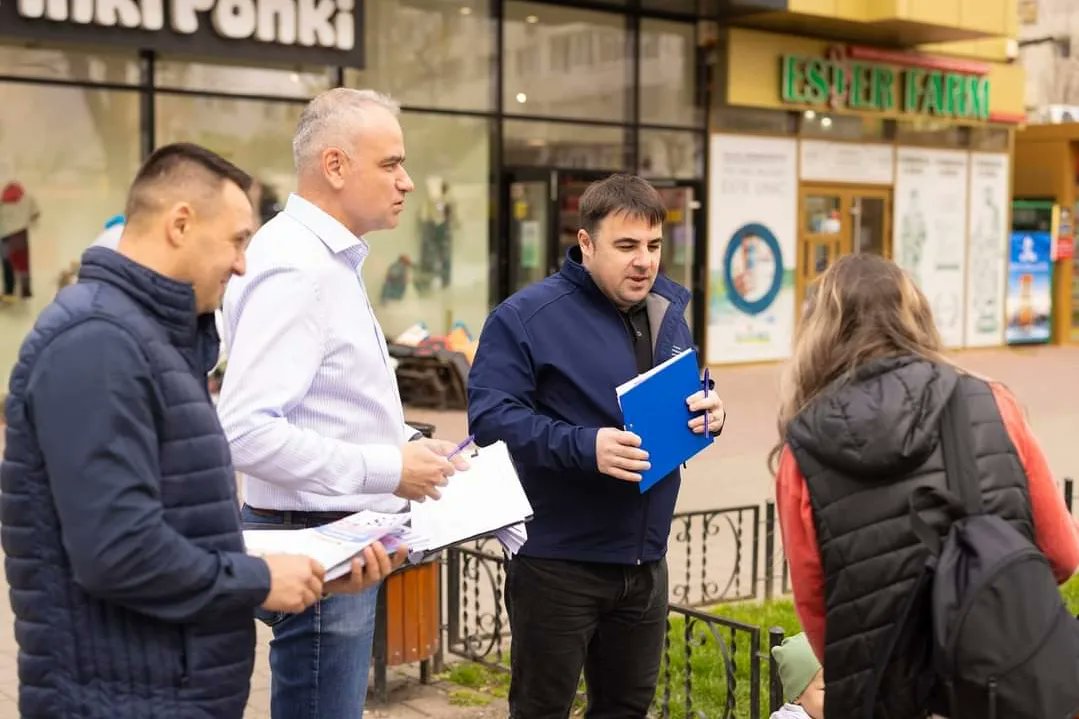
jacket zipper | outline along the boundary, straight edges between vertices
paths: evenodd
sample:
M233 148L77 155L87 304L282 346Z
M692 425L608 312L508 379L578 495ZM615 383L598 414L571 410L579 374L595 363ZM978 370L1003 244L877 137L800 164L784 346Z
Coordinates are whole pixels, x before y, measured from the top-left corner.
M650 505L650 496L646 493L644 498L637 549L636 566L642 564ZM636 353L630 333L634 331L631 322L623 318L623 314L610 299L604 296L608 303L618 316L618 320L626 331L623 335L628 345L629 350L635 361ZM661 331L666 323L670 314L676 303L672 301L660 321L659 328L654 329L655 341L653 345L653 366L658 364L656 355L660 346ZM650 336L647 341L653 341Z

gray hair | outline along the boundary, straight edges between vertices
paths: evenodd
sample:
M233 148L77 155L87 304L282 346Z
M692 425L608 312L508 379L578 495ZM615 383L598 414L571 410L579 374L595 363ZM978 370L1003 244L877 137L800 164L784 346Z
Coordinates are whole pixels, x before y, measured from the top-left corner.
M346 146L347 134L353 131L372 107L379 107L398 117L401 106L387 95L368 89L335 88L320 94L310 101L301 114L293 141L293 157L296 169L300 173L309 163L320 156L323 150L330 146Z

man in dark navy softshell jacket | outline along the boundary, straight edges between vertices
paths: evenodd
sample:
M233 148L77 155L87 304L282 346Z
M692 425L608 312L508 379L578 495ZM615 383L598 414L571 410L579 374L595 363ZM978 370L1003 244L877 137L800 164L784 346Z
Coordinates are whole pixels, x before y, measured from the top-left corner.
M11 377L4 459L0 474L0 529L18 642L19 708L22 718L239 719L245 708L254 656L256 606L297 613L335 585L322 583L322 568L312 560L296 556L246 556L229 448L207 390L207 374L218 359L218 343L213 316L230 276L244 272L244 252L253 228L253 211L246 194L251 178L220 157L194 144L161 147L144 163L131 188L126 209L127 221L118 250L92 248L83 255L78 283L62 290L26 338ZM347 592L356 579L338 583Z
M470 427L480 446L503 439L509 447L534 510L527 543L507 568L506 597L512 630L510 712L514 719L566 718L583 668L589 695L588 717L644 717L654 694L663 643L667 605L666 544L681 477L675 471L642 495L636 485L648 464L638 436L624 430L615 387L693 345L685 316L689 292L659 273L665 207L655 189L637 176L615 175L590 186L580 199L579 246L571 249L560 272L511 296L492 313L483 330L469 384ZM685 399L692 411L708 410L711 433L720 433L725 417L720 399L710 390ZM707 431L700 415L690 423L695 432Z

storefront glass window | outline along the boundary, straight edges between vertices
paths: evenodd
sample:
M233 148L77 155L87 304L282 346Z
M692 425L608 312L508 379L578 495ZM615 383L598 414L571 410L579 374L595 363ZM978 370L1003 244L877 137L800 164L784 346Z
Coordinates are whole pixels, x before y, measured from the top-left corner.
M134 52L104 51L85 52L80 50L0 45L0 74L11 76L125 84L137 84L139 80L138 59Z
M350 87L371 88L388 93L404 105L467 110L491 110L494 104L493 87L496 25L490 16L490 0L365 0L365 70L346 69L345 84Z
M875 141L889 141L895 136L895 125L893 121L878 117L828 114L808 110L799 115L800 134L804 137L831 139Z
M662 20L642 19L641 24L640 51L640 119L641 123L697 127L703 122L703 108L698 106L696 100L696 51L695 28L694 24Z
M334 86L331 68L289 67L258 67L235 64L214 64L164 59L155 64L155 82L158 87L254 95L308 98Z
M592 11L529 2L508 1L505 5L503 106L508 114L553 116L620 122L626 120L630 81L627 47L626 15Z
M970 142L972 150L1003 152L1008 152L1010 131L1000 127L971 127L970 132Z
M796 133L797 122L795 113L786 111L726 106L715 107L712 120L712 130L722 131L787 135Z
M672 131L642 130L639 135L640 163L639 170L642 176L654 178L693 179L703 177L703 143L700 133Z
M291 142L303 105L299 103L243 100L159 93L156 98L155 131L158 146L181 141L194 142L217 152L253 176L259 183L259 210L263 221L272 216L295 187Z
M508 165L607 170L621 170L626 168L627 162L626 132L621 128L549 122L512 120L504 122L504 162Z
M70 268L103 229L105 221L123 210L127 188L139 164L138 95L134 92L0 83L0 190L0 238L4 245L5 284L0 302L0 374L7 378L21 342L39 313L54 298L61 273Z
M491 265L488 224L490 195L489 174L491 132L487 119L407 112L401 117L408 158L406 166L417 188L408 198L398 227L394 231L374 233L369 239L373 250L365 264L364 273L373 306L386 334L392 339L414 324L422 321L432 334L445 334L459 321L476 337L489 310L489 272Z
M696 16L699 10L707 10L707 6L698 0L641 0L641 7L645 10L659 10L670 13L677 13L692 16Z
M459 320L476 335L488 311L488 274L491 260L488 241L490 124L486 119L407 112L401 115L408 157L407 168L416 185L396 230L371 234L372 253L365 264L364 273L371 301L388 337L394 338L414 323L423 322L433 334L443 333ZM184 140L199 143L220 153L258 179L263 186L263 219L268 219L296 186L290 144L303 104L161 95L157 96L158 144Z
M968 128L933 120L919 118L911 120L902 120L897 123L896 139L899 144L916 145L961 149L966 147L969 139L969 132Z

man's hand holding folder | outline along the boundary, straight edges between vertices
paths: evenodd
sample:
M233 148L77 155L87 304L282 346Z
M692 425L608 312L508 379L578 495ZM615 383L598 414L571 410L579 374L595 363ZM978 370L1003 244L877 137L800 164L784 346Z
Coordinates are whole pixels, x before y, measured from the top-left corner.
M325 583L323 587L323 595L357 593L377 585L405 562L408 558L409 548L403 544L398 544L395 552L391 556L381 542L377 542L364 549L360 555L352 560L349 574Z
M616 391L623 411L625 430L640 439L640 449L648 452L648 466L637 465L638 485L641 492L646 491L712 443L725 421L723 403L714 391L707 369L703 381L698 371L697 356L695 349L688 349L617 387Z
M641 472L647 471L651 466L648 460L648 453L640 448L642 442L640 437L632 432L609 428L601 428L597 434L596 444L597 467L599 472L620 480L635 482L643 481Z
M689 421L689 427L695 434L703 434L706 421L709 433L717 436L724 426L726 418L724 404L714 389L710 388L691 395L686 401L690 412L694 413L703 412L703 416L695 417ZM704 382L708 383L707 370Z
M643 474L651 468L648 452L641 448L642 438L633 432L610 428L599 429L596 441L597 468L602 473L617 479L632 482L642 482ZM706 368L702 390L684 399L690 413L697 415L688 421L688 427L694 433L700 435L707 431L712 435L719 435L725 422L725 409L721 399L712 387L708 371Z

